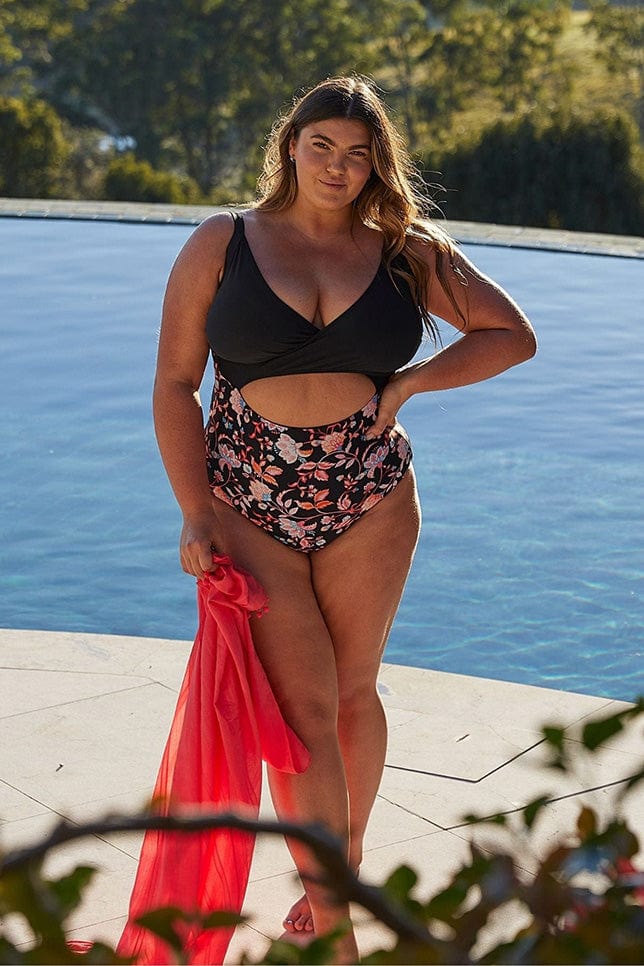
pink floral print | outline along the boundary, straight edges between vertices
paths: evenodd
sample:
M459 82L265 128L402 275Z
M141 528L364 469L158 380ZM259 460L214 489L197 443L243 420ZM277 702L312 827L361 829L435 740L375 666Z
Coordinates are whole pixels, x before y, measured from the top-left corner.
M327 426L308 428L283 426L265 419L246 403L240 391L227 381L215 363L215 384L209 418L205 432L207 469L212 493L285 544L303 552L311 552L323 548L384 498L402 479L411 462L412 454L408 439L399 424L376 439L366 439L364 433L375 421L378 405L377 394L358 412Z

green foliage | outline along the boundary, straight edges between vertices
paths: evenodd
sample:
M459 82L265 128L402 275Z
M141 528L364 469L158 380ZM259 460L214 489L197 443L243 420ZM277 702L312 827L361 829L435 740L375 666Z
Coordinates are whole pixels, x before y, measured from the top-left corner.
M477 10L463 10L432 36L424 57L428 68L420 104L425 111L437 113L442 124L446 112L451 113L463 107L467 99L475 95L482 87L491 91L499 101L502 110L513 113L535 105L551 90L553 77L557 76L557 92L559 101L567 91L569 68L554 58L555 46L567 22L570 4L551 0L505 0Z
M69 152L69 147L65 139L61 121L52 107L42 100L24 100L0 97L0 193L10 197L52 197L56 192L63 166Z
M75 18L74 36L60 42L56 47L51 95L61 111L98 121L112 133L135 138L138 156L157 166L175 151L180 157L188 175L196 181L205 195L221 184L246 187L246 172L252 168L256 175L261 143L277 111L298 86L316 83L324 74L371 66L363 44L364 17L349 0L240 0L233 2L199 0L178 4L171 0L129 0L125 3L86 0L87 12Z
M0 91L7 94L26 96L34 94L38 77L51 67L52 51L55 44L70 33L73 13L82 8L85 0L0 0Z
M642 137L644 133L644 7L640 4L633 6L616 5L605 0L590 0L591 17L587 26L597 37L596 55L603 63L611 75L626 77L629 82L628 97Z
M55 190L40 178L19 193L97 197L111 155L96 146L110 138L132 138L138 162L147 161L156 172L180 173L192 181L162 183L150 173L112 172L108 180L119 197L173 200L247 201L253 197L265 135L276 113L288 103L294 91L305 89L325 76L353 71L371 74L381 86L406 135L410 150L436 169L449 157L450 214L516 224L526 210L528 223L606 231L638 231L640 204L635 202L624 226L621 211L641 187L629 161L607 175L606 138L573 136L562 120L554 122L547 167L556 198L550 200L548 185L539 177L530 202L538 139L518 120L528 112L545 118L586 109L589 102L578 58L594 63L604 99L631 113L643 134L644 11L636 7L589 0L589 12L571 11L571 0L270 0L31 0L0 0L0 93L46 100L70 128L71 160ZM511 153L505 164L495 159L489 185L471 167L491 137ZM600 177L592 175L592 158L581 154L600 145ZM40 167L28 152L20 157L20 167ZM495 204L483 204L479 188L484 187ZM569 144L569 152L557 139L556 125ZM506 174L514 180L510 197L504 197L508 183ZM570 179L579 175L580 187L569 190ZM630 144L631 134L624 129L616 133ZM610 201L604 198L603 183L609 183ZM558 197L560 182L569 201ZM489 133L495 120L505 125ZM482 136L474 151L469 141ZM612 120L606 137L616 134ZM529 171L516 170L524 159ZM29 184L31 174L18 176Z
M441 171L449 195L444 209L449 218L586 231L634 234L644 234L644 181L639 164L639 149L635 127L625 115L601 113L587 117L559 115L543 121L529 115L506 122L498 122L484 132L476 143L442 154L429 154L431 169Z
M524 872L525 855L534 855L531 836L550 799L543 794L515 813L468 817L467 822L500 826L508 842L501 848L497 832L494 845L472 845L470 859L457 869L445 887L437 894L424 899L416 871L404 865L394 871L380 889L359 882L345 864L341 845L313 828L257 822L257 829L299 837L312 847L317 843L333 888L386 921L395 934L394 946L374 951L361 961L366 964L589 964L641 964L644 960L644 885L631 860L641 849L636 834L619 815L620 802L644 777L644 768L623 784L615 802L615 813L602 820L591 807L580 808L575 828L565 832L537 862L534 875ZM18 948L0 930L0 963L124 963L110 947L97 943L81 956L65 944L64 920L77 906L94 870L82 866L58 880L46 880L41 872L42 847L17 856L0 857L0 916L20 915L30 926L34 939L30 949ZM592 754L644 713L644 698L636 704L604 718L586 722L575 735L554 724L543 727L543 741L553 754L552 766L571 772L570 744ZM181 937L184 926L225 927L244 921L234 913L217 912L202 918L171 907L149 913L139 921L170 945L178 962L185 961ZM333 946L341 932L318 938L306 949L292 943L274 942L260 962L268 964L321 964L334 962ZM518 903L524 912L524 924L509 938L493 947L483 930ZM250 828L249 821L221 815L211 825ZM66 826L51 839L59 843L83 832L76 827ZM151 818L120 819L121 829L143 828ZM190 819L167 819L173 829L190 829ZM103 831L119 828L119 819L104 820ZM204 818L193 820L193 827L204 827ZM96 822L86 830L96 834Z
M104 194L108 200L149 202L153 203L190 204L199 202L201 198L198 186L192 179L168 172L155 170L147 161L139 160L132 154L128 153L112 160L109 165L104 179Z
M85 963L119 964L127 961L118 957L110 947L101 943L94 944L87 955L77 955L67 945L64 927L66 919L80 903L83 892L91 880L96 870L90 867L79 866L70 873L58 879L50 879L43 876L40 861L30 861L18 870L2 874L0 878L0 917L17 916L27 924L33 936L32 946L27 950L14 945L6 935L0 932L0 962L16 964Z

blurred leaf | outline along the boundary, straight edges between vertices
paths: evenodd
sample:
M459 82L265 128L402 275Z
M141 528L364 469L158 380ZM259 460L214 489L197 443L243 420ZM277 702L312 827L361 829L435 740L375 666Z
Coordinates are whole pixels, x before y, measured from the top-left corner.
M580 811L577 822L577 829L579 836L582 841L595 834L597 830L597 817L594 811L585 805Z
M460 883L454 882L432 898L425 906L425 910L426 916L448 924L452 924L456 914L460 908L467 894L467 887Z
M383 892L393 901L400 904L410 915L421 918L423 911L422 905L409 895L419 880L416 872L408 866L402 865L393 871L382 887Z
M180 908L169 906L148 912L136 918L135 922L147 929L167 943L177 954L183 950L183 941L175 926L175 922L186 922L186 915Z
M587 723L584 728L582 734L582 742L585 747L590 750L595 750L607 740L623 730L621 715L615 715L599 721L592 721Z
M563 751L564 743L564 728L553 726L543 726L542 733L547 744L557 751Z
M334 951L336 941L347 932L348 923L346 927L341 927L336 929L324 936L314 939L307 946L301 946L282 940L273 941L260 963L275 966L282 964L286 966L305 964L309 966L323 966L334 961L335 957Z
M635 718L644 713L644 697L639 697L634 704L602 719L592 720L585 725L582 732L582 742L588 750L594 751L604 742L624 729L624 722L630 719Z
M229 911L216 911L206 916L201 920L201 924L204 929L210 929L234 926L240 925L246 923L248 917Z
M66 916L79 906L82 900L83 891L93 878L97 871L95 867L82 865L76 867L71 873L57 880L50 880L48 884L51 891L56 897L60 905L61 915Z
M524 808L522 812L525 828L531 829L539 813L542 809L550 800L548 796L540 796L529 803Z
M388 895L392 898L402 901L406 900L409 896L409 894L416 884L418 880L418 876L416 872L407 865L402 865L395 869L384 884L383 888Z

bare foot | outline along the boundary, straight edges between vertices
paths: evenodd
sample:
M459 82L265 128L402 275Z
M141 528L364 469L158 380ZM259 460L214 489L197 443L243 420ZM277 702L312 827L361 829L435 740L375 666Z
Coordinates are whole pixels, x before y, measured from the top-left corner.
M305 933L308 942L315 938L313 920L309 903L307 896L303 895L291 908L283 922L286 933L285 938L290 941L293 936L297 937Z

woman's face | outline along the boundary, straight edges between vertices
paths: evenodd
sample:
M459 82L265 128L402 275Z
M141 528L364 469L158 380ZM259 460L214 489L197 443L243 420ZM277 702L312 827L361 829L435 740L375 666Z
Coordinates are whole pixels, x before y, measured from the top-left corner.
M372 170L371 136L367 125L361 121L338 118L313 123L302 128L297 136L292 137L289 144L289 153L294 160L297 177L298 193L319 206L335 209L350 204L358 197Z

